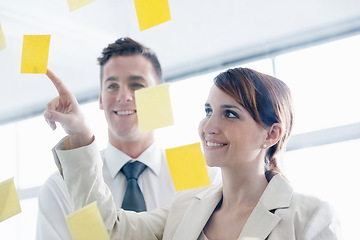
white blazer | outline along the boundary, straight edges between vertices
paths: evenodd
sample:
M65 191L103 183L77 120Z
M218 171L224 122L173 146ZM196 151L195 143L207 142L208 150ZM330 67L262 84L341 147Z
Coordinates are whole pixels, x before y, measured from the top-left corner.
M222 185L216 185L179 192L170 206L149 212L138 213L121 210L117 210L113 202L111 193L104 182L101 171L102 167L102 161L98 150L93 147L85 147L72 150L62 150L64 145L60 143L55 149L56 154L62 166L64 179L68 189L71 201L74 205L74 209L78 209L96 200L106 227L110 233L111 239L163 239L186 240L196 240L222 197ZM316 198L295 193L290 185L281 175L277 174L272 178L261 197L258 203L249 217L238 239L243 240L247 238L256 239L279 240L326 240L341 239L340 224L333 210L329 204Z

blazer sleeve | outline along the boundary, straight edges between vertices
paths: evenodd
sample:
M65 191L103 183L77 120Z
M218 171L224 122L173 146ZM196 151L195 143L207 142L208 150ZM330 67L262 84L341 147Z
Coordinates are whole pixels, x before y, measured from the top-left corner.
M161 239L163 234L168 212L167 208L160 209L150 212L138 213L116 209L111 193L103 178L102 169L103 162L94 142L90 145L70 150L65 150L61 149L64 144L60 142L55 148L55 151L62 168L64 180L68 189L70 200L72 203L75 211L95 201L96 202L105 225L112 239Z
M299 239L306 240L337 240L342 239L341 226L337 214L333 208L330 204L326 202L322 202L314 211L306 224L301 238Z

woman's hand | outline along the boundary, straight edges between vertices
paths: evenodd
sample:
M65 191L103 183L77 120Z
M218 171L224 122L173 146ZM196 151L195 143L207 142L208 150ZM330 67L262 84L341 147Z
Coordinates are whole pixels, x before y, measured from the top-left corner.
M49 69L46 74L55 86L59 94L59 96L55 98L48 103L45 111L44 112L44 116L46 120L50 127L54 130L56 129L56 122L59 122L65 131L69 136L69 144L70 149L76 148L84 146L89 145L94 139L93 133L86 123L84 115L81 110L76 98L67 88L60 79L53 74Z

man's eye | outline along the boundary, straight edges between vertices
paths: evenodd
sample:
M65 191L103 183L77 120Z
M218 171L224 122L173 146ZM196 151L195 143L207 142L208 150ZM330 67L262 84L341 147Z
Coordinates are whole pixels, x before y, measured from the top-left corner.
M224 115L226 116L224 117L231 118L239 118L238 114L232 111L228 110L226 110Z
M145 85L138 83L133 83L135 84L131 84L131 88L135 89L139 89L147 87Z
M118 88L118 84L112 83L113 84L110 84L106 87L109 89L111 89Z
M205 108L206 117L207 117L211 116L212 112L213 111L209 108Z

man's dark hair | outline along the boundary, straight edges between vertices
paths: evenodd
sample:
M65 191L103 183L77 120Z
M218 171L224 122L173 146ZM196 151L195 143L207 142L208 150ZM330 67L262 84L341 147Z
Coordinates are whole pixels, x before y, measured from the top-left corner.
M100 66L100 82L102 86L103 67L106 63L111 57L116 56L128 56L139 55L143 56L150 61L152 65L157 79L156 79L158 83L163 83L162 72L161 66L159 61L154 51L148 48L128 37L124 37L126 38L121 38L110 44L105 48L104 48L102 52L102 56L97 59Z

